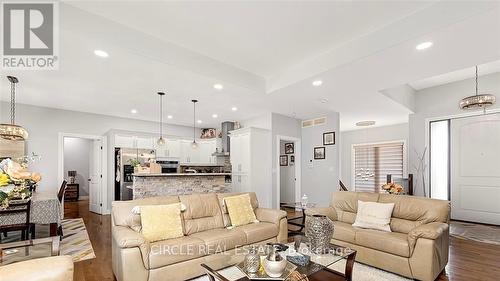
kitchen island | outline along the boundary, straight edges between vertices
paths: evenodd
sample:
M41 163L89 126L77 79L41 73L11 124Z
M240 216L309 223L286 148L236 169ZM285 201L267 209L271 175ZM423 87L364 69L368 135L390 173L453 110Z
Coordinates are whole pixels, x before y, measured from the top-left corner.
M133 199L137 199L144 198L161 196L178 195L183 195L197 193L221 193L230 191L231 183L225 179L230 177L231 173L160 173L156 174L150 173L137 173L133 175L133 183L132 187L133 193Z

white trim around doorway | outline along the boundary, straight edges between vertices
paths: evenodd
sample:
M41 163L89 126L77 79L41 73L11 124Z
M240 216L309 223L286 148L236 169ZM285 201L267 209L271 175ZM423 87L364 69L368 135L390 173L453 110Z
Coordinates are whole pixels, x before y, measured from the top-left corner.
M110 209L107 203L107 140L106 136L93 135L73 133L68 133L60 132L58 135L58 182L61 183L64 179L64 138L66 137L79 138L93 140L100 140L102 145L101 158L101 166L102 178L101 183L100 198L101 210L100 214L110 214Z
M294 143L295 167L295 201L300 203L301 199L301 139L295 137L280 135L276 135L276 160L275 164L276 170L276 198L277 208L280 208L280 147L280 141L289 141Z

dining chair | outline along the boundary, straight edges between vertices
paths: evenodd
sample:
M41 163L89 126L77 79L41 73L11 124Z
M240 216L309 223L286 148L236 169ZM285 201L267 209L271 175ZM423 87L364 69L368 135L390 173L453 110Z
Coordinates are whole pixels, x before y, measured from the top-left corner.
M0 225L0 233L5 233L13 231L21 231L21 241L29 239L30 232L33 240L34 238L34 229L30 221L31 199L27 200L19 200L18 202L14 201L14 202L11 201L9 205L6 209L0 210L0 216L10 217L14 218L14 222L12 224L4 225ZM16 220L19 218L18 222ZM0 240L1 242L1 235Z
M67 185L67 181L65 180L63 180L57 196L61 206L63 206L64 196L66 191ZM59 225L57 230L57 234L61 237L61 241L63 234L62 225ZM64 214L64 210L62 207L61 212L63 213L62 216L63 218Z

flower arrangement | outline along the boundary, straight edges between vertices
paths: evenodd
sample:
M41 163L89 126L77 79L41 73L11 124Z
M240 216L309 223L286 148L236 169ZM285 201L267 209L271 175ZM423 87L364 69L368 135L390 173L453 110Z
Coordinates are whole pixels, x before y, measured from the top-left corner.
M396 183L387 183L382 186L382 189L386 191L387 193L392 194L398 195L402 193L404 190L402 186Z
M28 198L32 195L29 189L37 184L41 179L41 174L34 172L29 172L27 169L28 160L21 158L21 163L15 162L8 158L0 162L0 208L4 209L8 207L11 200Z

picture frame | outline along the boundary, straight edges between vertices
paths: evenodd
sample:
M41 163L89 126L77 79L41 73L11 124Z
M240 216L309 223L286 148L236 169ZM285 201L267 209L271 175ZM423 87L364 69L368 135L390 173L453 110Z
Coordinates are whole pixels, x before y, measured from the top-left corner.
M323 145L335 145L335 132L326 132L324 133L323 134Z
M207 139L216 138L217 136L217 132L215 128L205 128L201 130L201 139Z
M293 154L294 152L294 143L285 143L285 154Z
M295 161L295 156L293 155L290 156L290 161L289 165L292 166L294 165Z
M326 147L314 147L314 159L317 160L326 159L325 148Z
M280 155L280 166L288 166L288 155Z

